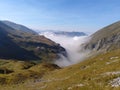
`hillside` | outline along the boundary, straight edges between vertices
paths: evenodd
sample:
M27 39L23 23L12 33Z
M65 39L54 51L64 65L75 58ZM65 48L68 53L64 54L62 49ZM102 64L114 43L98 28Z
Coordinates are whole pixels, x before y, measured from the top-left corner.
M0 22L0 43L1 41L0 46L1 46L0 49L0 58L3 59L9 59L26 60L41 60L50 61L54 59L59 57L58 54L58 53L65 54L65 49L63 48L58 44L43 36L41 36L37 34L35 34L28 32L20 30L13 29L13 28L7 25L2 22Z
M92 35L90 41L87 41L89 42L83 44L84 48L84 50L91 50L91 53L94 54L94 55L83 61L77 64L73 65L63 68L61 68L53 64L52 65L44 63L35 65L35 63L28 63L24 65L19 62L15 62L19 67L17 70L15 66L9 68L9 65L13 65L13 61L11 62L3 62L3 60L1 60L1 68L0 72L2 73L0 76L1 84L7 84L4 86L5 85L0 85L1 90L51 90L100 90L120 90L120 36L120 26L120 22L117 22L100 30ZM21 82L21 79L16 76L21 76L24 80L27 76L27 81L23 80ZM3 67L7 67L6 70L3 70L2 66ZM16 83L20 83L17 86ZM99 54L95 53L99 52Z
M1 90L51 90L72 90L120 90L120 84L119 80L120 72L120 57L119 52L120 54L120 49L118 50L114 50L114 51L99 55L95 57L90 58L80 63L66 67L62 69L59 69L49 72L42 77L43 78L37 79L29 80L26 82L22 84L16 85L7 85L6 87L2 86L0 86Z
M54 70L56 69L60 69L61 68L54 64L52 64L54 60L60 58L59 55L59 54L66 55L66 53L65 49L58 44L47 38L43 36L41 36L33 32L25 30L21 30L22 28L19 30L14 29L16 28L11 27L0 21L0 85L4 84L5 85L10 84L14 84L21 83L30 79L34 79L41 78L44 74Z
M89 37L91 38L89 42L85 43L84 48L87 49L93 50L96 51L101 51L99 52L104 51L108 51L116 49L119 49L120 47L120 21L118 22L117 22L106 27L98 31Z
M33 31L33 30L28 28L28 27L18 24L15 23L10 21L4 20L6 21L0 21L3 23L11 27L16 30L20 30L25 32L34 33L32 34L37 34L37 32Z

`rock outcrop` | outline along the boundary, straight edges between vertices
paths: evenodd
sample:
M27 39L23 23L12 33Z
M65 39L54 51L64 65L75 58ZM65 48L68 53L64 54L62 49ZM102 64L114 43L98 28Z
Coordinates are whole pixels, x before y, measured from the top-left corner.
M89 37L92 39L88 40L90 41L84 44L84 49L88 49L97 52L95 51L101 52L113 50L120 48L120 21L118 22L117 22L106 27L98 31Z

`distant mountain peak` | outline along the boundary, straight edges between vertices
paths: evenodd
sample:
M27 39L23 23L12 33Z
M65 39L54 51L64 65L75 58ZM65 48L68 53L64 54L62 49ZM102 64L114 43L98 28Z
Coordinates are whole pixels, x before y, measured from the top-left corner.
M87 34L83 32L75 31L55 31L49 30L51 31L47 30L49 31L41 31L39 32L40 34L45 33L52 33L56 35L64 35L69 37L80 36L86 36Z

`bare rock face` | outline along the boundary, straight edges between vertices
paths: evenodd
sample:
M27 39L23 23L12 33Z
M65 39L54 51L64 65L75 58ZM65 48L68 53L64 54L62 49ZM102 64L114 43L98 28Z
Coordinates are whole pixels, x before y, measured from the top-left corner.
M8 59L25 60L37 60L50 61L54 59L59 57L58 54L60 53L64 55L66 55L66 53L65 49L58 44L43 36L37 35L39 34L32 33L32 31L28 32L23 30L17 30L14 28L9 26L2 22L0 22L0 58L4 59Z

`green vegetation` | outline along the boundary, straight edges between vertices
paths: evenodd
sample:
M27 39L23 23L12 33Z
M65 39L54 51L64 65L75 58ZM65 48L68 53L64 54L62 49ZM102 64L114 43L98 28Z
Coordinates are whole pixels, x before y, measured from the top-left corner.
M0 22L0 34L1 32L0 39L1 41L0 46L1 44L0 51L0 58L4 58L0 60L0 90L120 90L120 87L112 87L113 83L110 82L114 80L119 77L120 77L120 22L115 23L99 31L92 35L92 39L88 42L84 44L83 45L83 49L86 50L91 50L91 57L77 64L73 65L63 68L57 67L59 66L50 63L54 61L52 60L59 57L57 54L63 52L62 54L65 55L65 49L63 48L58 44L42 36L37 35L21 31L22 30L16 30ZM120 82L119 85L117 86L120 86Z
M0 60L0 84L2 85L9 84L7 85L12 84L24 83L26 80L41 78L44 74L50 72L48 71L53 71L55 69L59 69L59 67L57 65L45 63L38 64L31 62L22 61L18 61L8 60L9 61L5 60Z
M58 69L54 70L54 68L49 69L49 65L47 65L47 66L43 64L39 65L36 65L29 68L28 70L40 73L42 70L42 74L43 72L47 72L43 74L45 75L40 77L36 79L34 78L28 80L23 83L14 85L16 84L8 85L8 84L5 86L0 86L1 88L1 90L51 90L49 89L54 90L119 90L120 88L120 87L115 87L117 88L111 87L112 86L108 83L115 78L119 77L120 75L120 73L116 73L119 72L120 72L120 54L119 56L120 50L116 50L114 51L113 51L99 55L89 59L82 62L81 63L66 67L62 69ZM23 70L22 74L24 74L28 75L28 71L27 72ZM47 68L47 69L45 68L46 66ZM29 74L30 75L30 71Z

